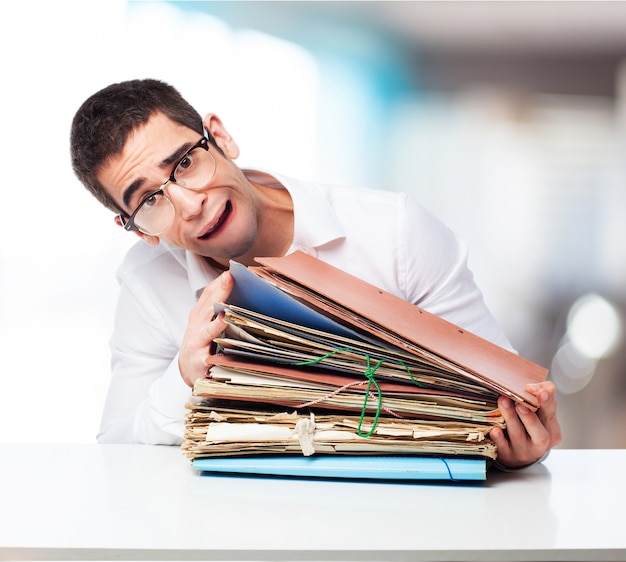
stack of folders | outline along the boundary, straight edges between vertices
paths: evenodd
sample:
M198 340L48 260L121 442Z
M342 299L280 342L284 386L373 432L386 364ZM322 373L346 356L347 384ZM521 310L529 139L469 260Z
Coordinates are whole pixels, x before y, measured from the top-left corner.
M484 476L487 460L498 458L495 444L488 438L491 428L505 425L496 403L501 394L534 409L538 407L533 396L525 391L525 385L546 379L547 370L395 296L300 251L281 258L258 258L259 266L247 267L232 261L230 270L236 284L228 302L215 305L223 314L228 327L217 341L209 377L196 381L193 402L188 404L183 450L198 470L213 470L322 475L403 478L457 478L451 468L460 461L471 467L470 473ZM460 478L472 479L459 467ZM407 465L396 469L401 460ZM421 467L417 473L409 467Z

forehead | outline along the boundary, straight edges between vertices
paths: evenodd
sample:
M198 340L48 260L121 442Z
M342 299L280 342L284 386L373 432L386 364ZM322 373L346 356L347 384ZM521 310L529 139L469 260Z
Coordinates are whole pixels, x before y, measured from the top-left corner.
M136 191L146 185L157 189L171 170L171 158L182 146L196 141L197 133L191 129L173 121L162 113L155 113L148 121L134 130L128 137L121 152L108 160L101 168L97 175L99 181L120 208L128 210L124 202L124 195L129 189Z

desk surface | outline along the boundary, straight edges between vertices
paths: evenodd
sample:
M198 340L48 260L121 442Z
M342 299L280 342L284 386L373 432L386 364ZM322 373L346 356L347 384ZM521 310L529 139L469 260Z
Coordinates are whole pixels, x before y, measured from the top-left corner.
M486 483L380 483L198 475L178 448L123 445L58 445L0 444L0 560L334 560L386 560L577 561L626 560L626 533L625 500L626 450L555 450L544 463L515 473L491 472Z

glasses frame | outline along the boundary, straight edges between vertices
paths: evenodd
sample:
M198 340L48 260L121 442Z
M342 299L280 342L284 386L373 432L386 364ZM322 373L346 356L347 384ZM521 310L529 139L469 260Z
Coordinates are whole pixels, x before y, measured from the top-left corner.
M156 195L161 195L166 198L173 209L173 204L167 195L164 190L168 183L176 183L175 173L178 167L185 158L194 150L198 148L202 148L208 152L210 144L209 139L204 135L200 140L186 151L174 164L170 175L161 185L158 189L148 193L130 215L122 211L118 216L124 229L128 231L139 231L144 232L136 225L134 221L137 214L150 198ZM167 229L170 225L160 232L153 234L148 234L155 236Z

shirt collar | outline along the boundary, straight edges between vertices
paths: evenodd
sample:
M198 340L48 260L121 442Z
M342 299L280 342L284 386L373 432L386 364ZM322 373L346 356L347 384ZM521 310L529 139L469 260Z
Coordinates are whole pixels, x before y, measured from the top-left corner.
M278 174L272 173L289 192L292 198L294 209L294 238L291 250L299 249L312 250L334 241L345 237L345 231L334 209L326 197L326 190L312 182L306 182Z
M189 251L184 250L168 243L161 241L168 249L172 255L186 271L191 289L197 299L208 283L212 281L220 272L212 266L202 257Z
M264 170L260 170L273 176L290 192L294 207L294 239L289 253L299 249L315 255L317 248L334 241L345 237L345 231L334 209L326 197L324 189L315 189L315 184L311 182L305 182ZM206 285L217 276L220 272L206 261L203 257L170 245L166 243L170 252L186 270L192 291L198 297Z
M220 272L212 266L202 257L187 251L185 251L186 256L188 276L191 288L195 295L199 297L202 291L208 283L215 279Z

